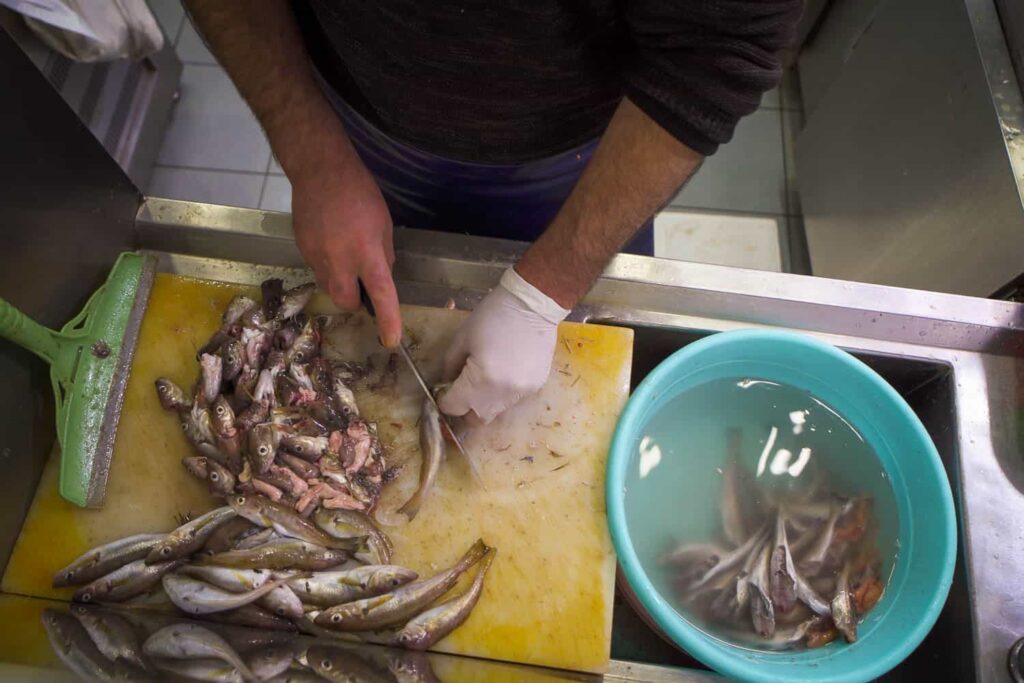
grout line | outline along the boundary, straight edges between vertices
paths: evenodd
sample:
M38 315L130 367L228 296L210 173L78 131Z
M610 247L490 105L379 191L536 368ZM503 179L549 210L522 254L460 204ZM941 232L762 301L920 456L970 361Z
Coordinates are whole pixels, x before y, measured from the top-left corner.
M261 176L266 174L262 171L250 171L231 169L208 167L199 167L183 165L161 164L156 164L153 168L163 168L177 170L202 171L225 173L230 173L242 175L252 175Z
M268 184L269 174L265 173L263 179L259 196L256 208L262 208L265 194L266 190Z
M751 210L730 209L684 206L671 205L664 208L660 213L699 213L721 215L729 215L749 217L770 218L776 218L780 216L787 216L790 214L783 212L767 212Z
M181 37L185 23L190 21L188 14L188 12L183 10L183 14L178 27L173 41L173 45L177 54L178 43ZM180 55L179 58L180 61Z
M789 160L787 159L786 122L786 114L780 110L779 123L779 130L782 154L783 172L783 205L786 218L778 223L778 238L780 254L780 264L782 272L792 272L792 261L790 247L790 232L791 222L788 217L791 213L790 198ZM780 88L780 103L783 95Z

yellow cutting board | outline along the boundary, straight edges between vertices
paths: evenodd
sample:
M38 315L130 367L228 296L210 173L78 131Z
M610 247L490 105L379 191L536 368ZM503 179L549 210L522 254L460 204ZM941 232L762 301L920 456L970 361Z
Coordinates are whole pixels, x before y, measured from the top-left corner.
M609 659L614 571L614 558L605 523L604 468L613 427L628 393L632 340L631 329L563 322L549 381L539 394L522 402L490 425L470 432L464 442L480 470L486 489L476 485L463 458L451 447L431 495L412 524L395 511L417 487L419 459L417 424L422 396L411 374L398 362L397 381L355 391L362 414L378 423L389 464L401 465L400 476L385 488L376 518L395 543L395 561L428 576L454 562L478 536L499 550L471 619L435 648L441 651L584 671L602 671ZM188 388L199 372L194 352L212 334L229 299L239 292L257 293L249 288L161 274L155 280L127 388L103 509L87 511L68 504L56 493L58 457L51 457L0 586L2 592L67 599L71 591L49 587L54 572L86 549L128 534L171 530L177 514L198 514L218 504L179 463L191 450L175 418L160 408L152 382L163 375ZM466 312L403 305L403 321L413 354L429 381L439 378L444 352ZM363 313L342 315L342 323L325 336L324 354L384 366L388 355L377 343L373 323ZM312 310L331 311L327 300L318 296Z

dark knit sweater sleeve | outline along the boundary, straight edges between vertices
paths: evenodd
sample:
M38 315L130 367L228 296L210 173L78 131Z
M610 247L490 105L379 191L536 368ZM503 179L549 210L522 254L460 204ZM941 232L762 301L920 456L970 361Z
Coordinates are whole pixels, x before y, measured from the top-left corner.
M801 9L801 0L627 0L623 5L627 25L633 39L634 51L625 69L625 94L649 116L685 145L705 155L713 154L720 144L730 141L739 118L756 111L763 93L776 86L782 77L778 53L792 41Z

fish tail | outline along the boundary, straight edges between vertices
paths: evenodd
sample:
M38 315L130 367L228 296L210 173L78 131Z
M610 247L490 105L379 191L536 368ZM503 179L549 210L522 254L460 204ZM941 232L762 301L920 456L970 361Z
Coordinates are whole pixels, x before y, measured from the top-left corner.
M411 522L418 513L422 502L422 497L419 488L416 493L404 504L397 511L407 516L407 517Z

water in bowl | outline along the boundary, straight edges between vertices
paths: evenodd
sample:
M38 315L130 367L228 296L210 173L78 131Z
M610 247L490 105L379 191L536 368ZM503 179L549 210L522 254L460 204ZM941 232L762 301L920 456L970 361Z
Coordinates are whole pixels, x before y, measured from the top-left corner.
M685 619L713 636L740 646L776 650L824 645L842 635L854 639L857 621L877 602L897 560L898 548L896 504L890 483L871 446L842 415L804 390L771 381L739 377L700 384L668 402L650 419L627 474L624 497L627 523L634 547L654 585Z

